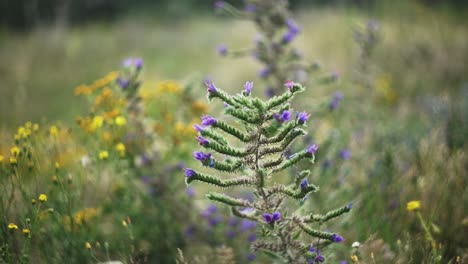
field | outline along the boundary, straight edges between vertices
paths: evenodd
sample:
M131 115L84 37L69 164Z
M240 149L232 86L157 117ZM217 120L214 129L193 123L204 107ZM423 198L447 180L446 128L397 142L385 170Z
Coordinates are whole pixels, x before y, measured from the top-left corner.
M245 81L253 81L252 95L267 99L268 88L289 90L270 77L262 77L260 72L266 65L253 47L259 47L258 28L251 19L236 19L229 15L201 13L175 19L129 14L113 22L95 22L67 28L42 26L26 33L4 31L0 33L0 180L2 191L0 195L0 263L102 263L113 260L125 263L243 263L300 263L284 257L286 250L265 249L277 231L287 227L288 214L321 213L352 203L352 210L330 221L319 221L313 228L326 232L332 230L344 237L344 241L327 245L322 236L301 234L297 239L322 251L308 253L314 264L322 254L326 263L468 263L467 173L468 169L468 24L463 11L439 10L411 2L392 9L381 8L372 12L351 8L307 8L293 11L292 16L301 29L291 45L300 52L300 63L311 63L306 72L285 73L281 84L290 79L305 86L307 90L291 101L292 108L310 114L304 129L309 135L296 141L279 155L295 160L291 153L318 144L313 163L302 162L278 172L271 181L286 185L298 178L301 170L311 170L308 182L321 189L301 199L284 202L280 208L283 218L276 225L259 212L254 219L233 217L229 202L214 203L205 196L209 191L219 191L214 180L202 180L187 174L187 168L200 169L200 161L205 162L206 174L212 166L205 158L193 159L193 151L200 150L193 125L209 121L199 119L206 114L231 122L221 114L224 105L219 100L207 101L207 92L206 81L231 94L242 92ZM253 202L262 195L245 186L220 190L227 194ZM251 130L241 121L234 128ZM243 147L238 141L228 141L235 148ZM241 172L259 176L258 167L256 173L246 169ZM279 131L286 122L277 118ZM247 157L239 167L249 167ZM226 47L225 56L220 44Z

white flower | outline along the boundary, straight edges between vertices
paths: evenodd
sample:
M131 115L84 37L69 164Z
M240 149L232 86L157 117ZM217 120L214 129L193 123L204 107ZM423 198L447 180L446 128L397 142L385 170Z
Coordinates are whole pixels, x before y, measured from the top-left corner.
M91 164L91 160L89 156L87 155L85 155L81 157L80 162L81 160L81 165L85 168L89 166Z
M360 243L356 241L357 242L352 243L352 247L355 248L359 248L360 247Z

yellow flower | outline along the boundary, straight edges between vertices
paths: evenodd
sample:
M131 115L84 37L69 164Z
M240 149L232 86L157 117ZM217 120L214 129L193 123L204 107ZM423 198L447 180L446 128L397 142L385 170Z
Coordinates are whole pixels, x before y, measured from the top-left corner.
M200 100L196 100L198 101L193 102L191 106L192 112L194 112L196 114L203 114L207 112L208 110L208 104Z
M35 205L36 204L36 200L34 199L31 200L32 205Z
M19 229L17 228L19 227L15 224L14 223L10 223L8 226L8 229L13 230Z
M20 151L20 150L17 146L13 146L10 150L12 156L17 157L19 155Z
M36 123L32 125L34 126L32 127L33 131L38 131L39 129L39 124Z
M10 157L10 164L14 165L17 164L17 159L14 157Z
M39 201L42 202L46 202L47 200L47 195L43 194L40 194L38 198Z
M119 116L115 118L115 124L118 126L122 126L126 125L127 121L125 118L126 117L120 116Z
M30 229L26 228L25 227L22 231L22 233L26 236L28 236L30 233Z
M126 147L125 146L123 143L118 143L115 147L117 151L117 153L118 151L121 157L125 156Z
M411 201L407 203L407 210L410 211L417 211L421 206L421 202L419 201L413 200L415 201Z
M352 262L355 263L359 261L358 257L356 256L358 255L352 255L351 258Z
M97 129L102 127L103 125L104 119L103 117L98 115L99 116L95 116L92 121L90 125L90 129L93 131Z
M106 160L107 159L109 155L108 151L100 151L99 154L99 159L104 160Z
M85 248L87 249L91 249L91 244L88 242L85 243Z
M4 158L4 156L0 155L0 163L3 162Z
M55 162L55 168L58 169L60 168L60 163L59 162Z
M49 128L49 132L51 136L57 136L58 132L58 128L56 126L52 126Z

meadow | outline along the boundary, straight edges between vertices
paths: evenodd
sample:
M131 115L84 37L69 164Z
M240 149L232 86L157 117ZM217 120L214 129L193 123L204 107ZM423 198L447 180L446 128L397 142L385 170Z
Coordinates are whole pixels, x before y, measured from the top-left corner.
M309 237L299 233L294 239L311 246L305 250L310 263L320 262L322 254L326 263L468 263L467 216L468 126L468 24L462 11L440 10L409 1L396 7L384 6L368 12L363 9L339 7L310 7L284 14L296 22L300 30L293 42L282 40L301 65L307 64L307 71L287 73L278 81L264 72L265 62L258 52L263 42L248 12L247 19L225 6L210 13L200 13L176 19L130 14L112 22L94 22L68 28L42 26L26 33L4 31L0 32L0 183L2 190L0 196L0 262L5 263L176 263L303 263L282 256L289 250L268 245L278 228L286 227L287 213L305 215L305 210L316 213L318 233ZM217 181L186 171L192 169L218 167L211 158L193 156L193 152L207 146L197 136L196 124L216 125L215 121L201 118L206 115L231 122L233 118L223 118L220 112L229 113L229 107L215 99L236 104L234 97L217 97L210 83L230 94L241 93L247 80L253 82L253 90L242 94L267 100L270 92L292 94L296 86L288 85L287 78L307 89L279 111L307 111L307 136L294 142L278 156L294 161L294 152L307 148L315 163L297 163L274 176L274 181L289 188L286 182L297 181L301 170L308 170L306 186L319 185L320 191L284 204L280 209L283 219L276 224L264 214L242 215L226 206L239 203L225 198L207 199L206 194L217 189ZM245 186L220 189L252 206L261 195ZM273 134L282 129L290 118L285 115L273 120ZM323 242L330 229L341 235L345 241ZM226 134L239 135L233 129L251 131L244 118ZM335 218L326 217L325 211L345 207ZM241 148L241 143L230 141L226 147ZM271 29L282 33L289 25ZM294 122L303 126L299 112ZM242 173L262 174L243 168ZM312 144L318 144L318 150L310 151ZM247 157L239 166L248 167ZM235 162L227 161L223 166L234 166ZM300 251L302 247L283 243ZM302 183L296 189L305 192Z

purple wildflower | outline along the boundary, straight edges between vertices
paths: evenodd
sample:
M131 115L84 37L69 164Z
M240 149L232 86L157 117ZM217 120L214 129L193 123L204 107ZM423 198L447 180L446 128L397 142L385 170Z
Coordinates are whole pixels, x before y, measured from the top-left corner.
M211 159L211 154L209 153L204 153L199 151L195 151L193 154L195 159L200 161L204 161L210 159Z
M251 243L256 241L257 239L257 235L255 233L251 233L248 237L248 241Z
M263 68L265 69L261 69L258 73L258 75L262 78L266 78L268 77L270 73L270 69L268 68Z
M272 216L273 221L278 221L281 219L281 215L280 212L274 212Z
M202 120L201 125L204 126L209 126L214 124L218 121L216 119L209 115L206 115L202 117Z
M309 249L309 252L316 252L316 249L315 248L311 246Z
M228 220L228 225L232 226L236 226L238 223L238 219L235 217L230 217Z
M189 178L196 175L196 172L192 169L188 168L186 169L185 170L185 176Z
M256 11L256 6L253 4L248 4L246 7L246 11L249 12L253 13L254 12Z
M221 43L218 47L218 54L222 56L226 56L228 52L228 50L226 46L222 44Z
M243 232L247 231L247 230L256 228L256 222L244 219L241 222L240 231Z
M192 127L198 132L204 131L202 130L205 129L201 126L197 124L196 124Z
M247 260L250 261L254 261L256 259L256 255L253 253L251 253L247 256Z
M311 155L315 153L318 149L318 146L316 144L312 144L312 145L308 147L307 152Z
M210 82L206 81L208 82L205 82L206 88L207 86L207 91L210 93L215 93L217 90L214 84L215 83Z
M300 185L301 189L302 190L304 190L308 187L309 183L308 185L308 181L307 179L303 179Z
M253 82L246 82L244 86L246 93L249 94L251 93L253 86Z
M134 58L127 58L122 62L122 66L126 68L127 67L129 67L133 65Z
M284 110L282 113L281 117L283 122L289 121L291 118L291 112L287 110Z
M301 112L297 114L297 122L300 124L305 124L305 122L309 119L310 115L309 115L305 112Z
M315 261L318 262L324 262L325 258L321 255L320 256L320 252L317 253L319 254L315 257Z
M337 243L344 241L344 238L343 237L339 235L333 234L332 236L332 240Z
M340 157L344 160L348 160L350 157L350 151L349 149L345 149L340 152Z
M191 198L195 196L195 189L193 187L190 187L186 188L186 193L189 198Z
M237 234L234 230L230 230L226 232L226 235L228 239L233 239Z
M288 79L284 85L290 90L292 89L295 83L293 81L289 80Z
M210 142L201 136L199 136L198 135L197 140L199 144L199 145L203 146L207 146L209 143Z
M218 1L220 0L216 1L215 1L214 5L215 9L219 10L220 9L224 8L225 2L223 1Z
M210 217L208 220L209 225L212 227L214 227L221 223L223 219L221 218L224 218L220 215L217 215L213 217Z
M130 80L121 78L122 77L118 77L116 81L121 88L124 89L128 88L129 84L130 84Z
M141 70L143 66L143 60L140 58L135 58L134 60L134 64L137 70Z
M272 215L268 213L264 213L263 215L263 219L264 217L265 222L269 223L269 224L273 222L273 217Z
M349 203L346 207L346 209L351 210L352 208L352 203Z
M265 96L269 97L267 98L272 98L274 95L274 89L270 87L267 87L265 90Z
M289 31L292 32L296 33L296 34L300 32L300 28L299 27L293 19L288 19L287 22L287 26Z
M284 44L288 44L288 43L292 42L297 35L297 32L287 31L283 36L282 41Z

